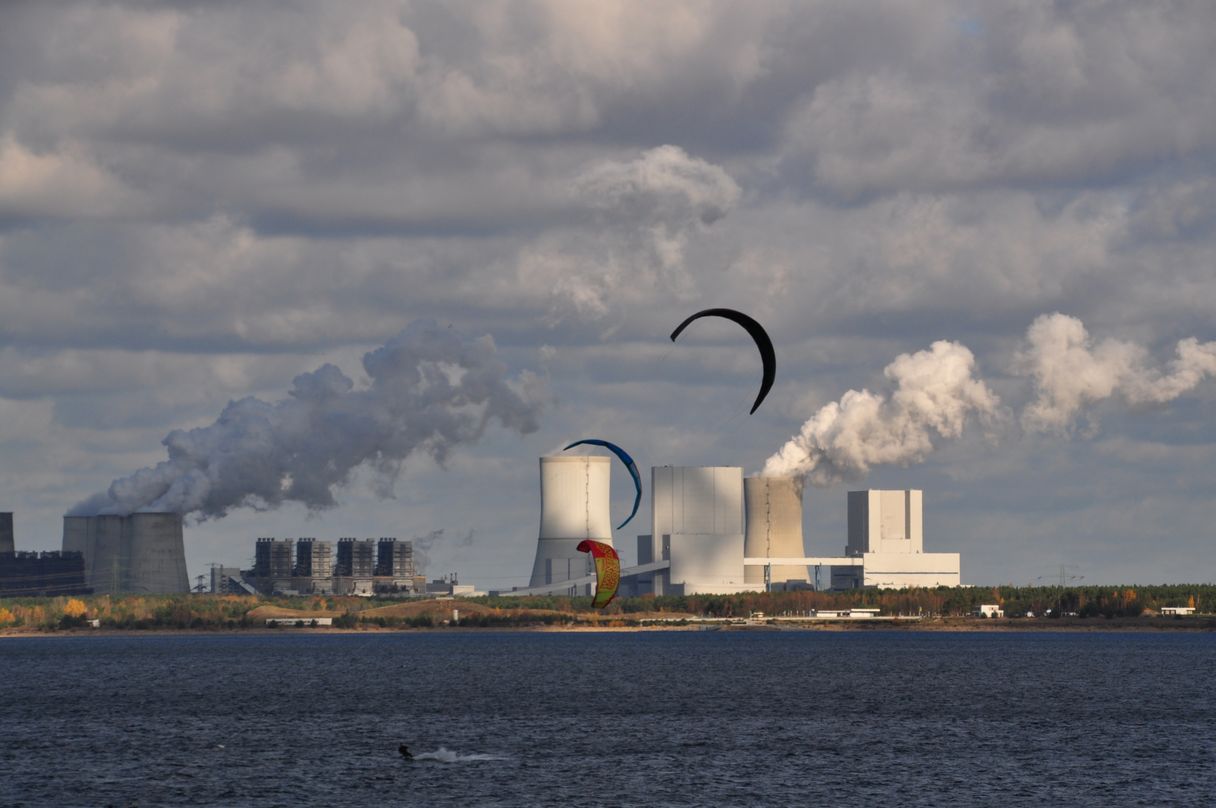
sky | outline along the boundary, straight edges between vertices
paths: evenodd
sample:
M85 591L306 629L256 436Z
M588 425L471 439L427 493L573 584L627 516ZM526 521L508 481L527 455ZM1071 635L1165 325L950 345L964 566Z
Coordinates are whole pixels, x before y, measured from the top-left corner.
M538 458L584 436L626 446L644 472L654 465L729 465L805 476L807 549L818 555L843 552L848 489L923 488L926 550L960 552L965 584L1025 584L1066 577L1091 584L1213 581L1216 374L1216 6L1207 2L525 2L521 2L7 3L0 7L0 510L14 510L18 549L59 549L64 512L129 505L187 509L186 556L192 578L214 563L249 565L256 537L413 537L432 577L452 572L486 590L527 584L539 525ZM777 349L777 381L762 407L748 416L761 376L756 350L737 325L698 320L673 345L668 334L689 314L708 307L736 307L764 323ZM628 564L649 520L648 501L616 539ZM613 470L613 513L629 513L632 489L619 464Z

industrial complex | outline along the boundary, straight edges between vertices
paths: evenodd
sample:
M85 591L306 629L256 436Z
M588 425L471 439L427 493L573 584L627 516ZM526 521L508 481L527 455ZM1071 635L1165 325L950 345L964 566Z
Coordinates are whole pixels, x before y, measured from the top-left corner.
M822 587L825 566L832 589L956 586L961 582L959 553L926 553L923 544L923 493L918 490L848 492L848 538L843 556L814 556L807 554L803 538L803 495L801 481L785 477L744 477L741 466L664 466L651 468L651 532L637 536L637 566L622 570L621 594L725 594L748 591ZM589 593L595 585L589 557L574 549L583 537L612 544L609 514L609 458L592 456L567 457L540 457L541 522L529 587L502 594Z
M415 574L412 542L387 538L373 539L340 538L334 554L334 543L313 538L285 539L259 538L256 543L254 568L237 577L228 575L232 586L265 593L354 595L369 596L376 594L407 593L425 590L425 581Z
M23 596L45 596L89 594L91 590L85 585L84 562L82 554L78 552L55 552L17 551L13 523L13 512L0 512L0 596L6 597Z
M919 489L848 491L848 535L842 555L812 555L803 538L804 495L801 479L776 476L745 477L739 466L657 466L650 469L650 531L636 536L636 565L621 570L621 595L729 594L748 591L956 586L960 583L960 554L924 551L923 494ZM64 516L62 553L16 553L12 513L0 513L0 592L29 594L118 593L168 594L190 592L184 552L183 518L180 514L139 512L129 515ZM258 538L251 570L212 565L211 592L353 595L473 594L473 586L460 586L454 577L429 584L415 569L413 543L392 538L337 540ZM590 594L596 586L591 557L577 548L585 538L613 545L610 505L611 460L607 457L558 455L540 457L540 525L528 586L499 594Z

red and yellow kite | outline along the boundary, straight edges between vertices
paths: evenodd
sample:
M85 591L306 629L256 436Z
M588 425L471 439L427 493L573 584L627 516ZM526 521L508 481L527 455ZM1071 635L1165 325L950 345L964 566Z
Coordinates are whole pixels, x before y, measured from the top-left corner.
M595 564L597 579L597 589L592 604L594 608L603 609L612 601L618 590L620 579L620 563L618 554L613 547L605 543L587 538L577 545L577 551L591 553Z

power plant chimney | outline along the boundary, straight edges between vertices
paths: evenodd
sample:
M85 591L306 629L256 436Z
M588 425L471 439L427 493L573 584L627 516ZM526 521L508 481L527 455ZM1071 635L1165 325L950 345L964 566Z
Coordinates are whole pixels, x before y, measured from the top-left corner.
M803 511L802 486L792 477L760 476L745 478L744 483L746 508L745 557L805 557L802 524ZM770 583L777 584L792 580L809 581L807 566L775 565L770 568ZM747 566L744 573L745 581L750 584L762 585L765 580L765 568L757 566Z
M529 586L536 587L585 576L592 569L589 555L577 550L578 542L589 538L612 545L609 496L611 467L609 457L590 456L547 456L540 459L541 516L537 551Z
M11 553L15 553L15 541L13 523L13 512L0 512L0 554Z

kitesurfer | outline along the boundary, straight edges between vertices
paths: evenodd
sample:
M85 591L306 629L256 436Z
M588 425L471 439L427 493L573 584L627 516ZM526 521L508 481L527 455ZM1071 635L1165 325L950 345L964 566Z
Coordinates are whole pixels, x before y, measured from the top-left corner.
M400 754L404 759L408 760L412 760L414 757L407 746L404 744L400 744L398 750Z

